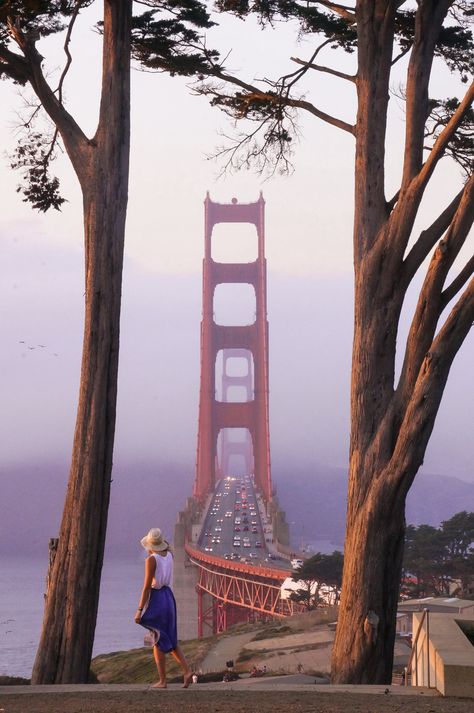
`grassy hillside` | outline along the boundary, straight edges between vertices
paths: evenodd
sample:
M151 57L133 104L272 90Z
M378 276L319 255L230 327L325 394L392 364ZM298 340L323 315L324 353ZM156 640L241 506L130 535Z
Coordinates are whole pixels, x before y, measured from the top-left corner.
M139 648L127 651L115 652L99 655L93 659L91 666L93 676L100 683L148 683L154 681L157 677L152 648ZM198 669L200 663L215 642L215 637L209 637L205 639L198 639L182 642L181 647L189 663L193 669ZM167 656L167 666L168 680L172 681L175 677L181 681L181 669L172 656Z
M305 670L313 669L313 663L309 661L308 654L320 655L322 646L329 653L333 635L327 636L327 623L333 621L337 615L337 608L328 608L289 617L279 622L271 622L259 625L249 624L238 625L225 634L201 639L197 639L181 642L182 649L193 670L199 671L203 660L222 636L231 637L247 632L253 633L252 640L242 648L238 647L235 658L237 672L242 673L247 672L252 665L266 665L269 673L283 673L297 670L298 663L303 661ZM100 655L93 659L91 667L93 677L100 683L148 683L156 680L156 669L151 648L140 648L128 651L116 652ZM181 680L181 670L172 657L167 656L168 681ZM328 655L324 654L323 661L329 660ZM316 670L325 670L319 664Z

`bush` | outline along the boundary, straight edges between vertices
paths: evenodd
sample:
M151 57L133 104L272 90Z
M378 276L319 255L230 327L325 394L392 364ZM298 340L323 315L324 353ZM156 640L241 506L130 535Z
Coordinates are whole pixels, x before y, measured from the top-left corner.
M31 683L30 679L19 677L3 675L0 675L0 685L30 685Z

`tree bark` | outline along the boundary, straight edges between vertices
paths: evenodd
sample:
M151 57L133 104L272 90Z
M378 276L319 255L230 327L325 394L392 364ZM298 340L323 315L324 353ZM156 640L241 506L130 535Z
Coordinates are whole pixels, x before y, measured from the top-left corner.
M103 78L101 106L98 131L85 152L74 156L73 162L83 190L85 245L85 324L79 400L69 481L51 583L46 602L42 633L32 675L32 683L80 683L88 680L97 612L110 490L116 409L122 269L128 185L130 123L130 36L131 0L104 0Z
M401 188L393 207L384 201L384 148L394 22L397 3L381 0L371 2L357 1L358 57L358 117L356 127L356 161L354 238L355 312L352 370L350 462L343 583L332 663L332 681L342 683L391 683L397 610L405 534L405 498L424 457L451 365L474 319L474 285L469 285L435 338L436 329L443 306L443 288L448 272L467 235L473 219L472 180L419 241L404 264L404 256L424 190L442 150L434 151L423 166L422 162L423 134L426 116L427 90L435 43L450 2L420 2L415 40L410 63L407 102L406 154ZM413 274L413 263L423 257L447 228L447 235L435 251L420 296L407 343L403 371L398 385L395 389L395 360L400 313L407 288ZM423 33L423 26L430 27L430 34ZM462 275L463 284L469 275Z

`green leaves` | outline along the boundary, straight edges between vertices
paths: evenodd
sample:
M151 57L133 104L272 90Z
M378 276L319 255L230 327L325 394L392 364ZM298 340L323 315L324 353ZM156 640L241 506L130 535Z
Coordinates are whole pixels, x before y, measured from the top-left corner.
M7 42L9 37L8 22L13 21L25 36L32 35L35 40L64 30L64 22L74 11L77 4L76 0L2 0L0 4L0 42ZM91 4L94 0L85 0L80 3L82 8Z
M402 591L411 596L450 595L453 580L462 580L474 572L474 514L464 511L454 515L451 519L444 521L439 528L423 524L417 527L407 526L404 557L404 581L402 581ZM412 575L415 580L411 581L408 575ZM462 581L462 589L466 588Z
M316 608L322 602L327 603L329 590L333 593L330 599L337 602L342 581L343 555L340 551L334 551L331 555L326 555L319 552L304 561L302 565L292 572L292 580L296 583L304 582L304 586L291 593L290 598L294 601L303 604L308 610ZM321 596L322 590L326 596Z
M172 76L177 75L190 76L201 73L208 73L211 67L210 59L218 60L218 53L204 48L200 30L209 28L214 25L204 5L198 0L169 0L165 2L156 3L158 9L147 11L134 17L132 23L132 56L143 66L151 70L168 72Z

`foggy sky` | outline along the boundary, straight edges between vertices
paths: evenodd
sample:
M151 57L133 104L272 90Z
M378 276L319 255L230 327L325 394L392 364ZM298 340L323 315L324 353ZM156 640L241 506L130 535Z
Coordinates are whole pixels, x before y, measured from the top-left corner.
M2 463L24 463L66 457L70 453L77 400L83 323L83 273L82 252L64 238L62 243L34 231L35 222L0 232L0 257L6 273L0 288L2 403L0 418ZM270 266L268 281L268 310L270 341L270 419L272 459L345 467L347 460L349 425L349 383L352 328L352 281L350 275L307 277L273 273ZM201 316L201 274L167 275L144 270L129 258L125 262L118 406L115 459L176 460L194 467L199 389L199 324ZM454 364L425 461L425 471L474 480L472 470L473 457L472 426L474 419L471 366L474 360L474 340L471 334ZM232 294L218 304L222 318L249 312L231 304ZM195 240L203 241L198 226Z

